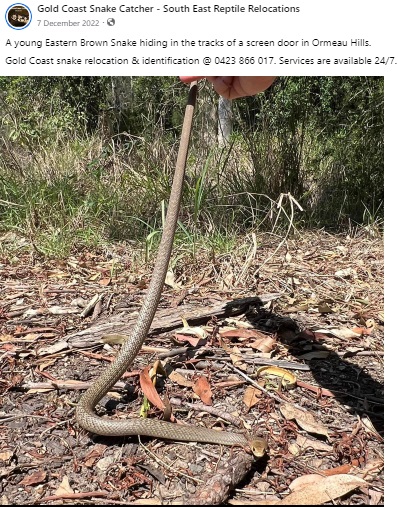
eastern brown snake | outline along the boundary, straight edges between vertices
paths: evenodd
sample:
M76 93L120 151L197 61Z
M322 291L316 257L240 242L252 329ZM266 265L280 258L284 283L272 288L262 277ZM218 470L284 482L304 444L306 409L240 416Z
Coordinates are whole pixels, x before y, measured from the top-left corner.
M106 436L142 435L159 438L178 441L203 442L227 445L248 446L257 457L264 454L266 446L266 440L261 438L251 438L239 433L220 431L192 425L180 425L158 420L144 418L117 420L98 416L94 411L96 405L121 377L130 365L140 350L149 330L160 299L170 259L180 204L187 156L197 92L197 83L193 82L190 88L184 119L172 188L161 241L153 273L147 294L137 319L134 330L122 347L117 357L86 392L82 396L76 408L76 418L79 425L93 433Z

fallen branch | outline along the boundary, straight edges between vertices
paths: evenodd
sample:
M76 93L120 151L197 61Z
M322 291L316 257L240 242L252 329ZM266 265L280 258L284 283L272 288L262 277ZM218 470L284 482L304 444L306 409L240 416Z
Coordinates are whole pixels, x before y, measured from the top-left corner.
M95 497L102 497L107 496L110 494L108 492L104 492L99 491L95 492L91 492L73 493L66 493L59 495L53 495L41 498L34 502L34 503L38 503L50 501L54 501L64 499L77 499Z
M228 301L227 303L218 301L212 305L204 307L196 304L185 305L174 308L159 309L152 323L149 334L155 335L167 332L182 326L182 316L193 326L204 324L214 317L221 318L244 314L248 310L250 306L255 305L261 306L273 300L277 299L281 294L273 293L253 297L249 297ZM137 318L136 314L134 315L130 312L121 312L121 313L104 318L90 327L86 329L70 335L65 338L71 348L84 348L92 346L100 346L103 335L112 334L129 334L134 326Z
M252 456L242 451L234 456L230 455L230 457L224 465L219 467L216 472L212 471L201 477L204 483L194 494L183 496L182 505L217 505L224 504L228 498L231 491L244 479L251 469L254 459ZM180 500L176 503L181 504Z

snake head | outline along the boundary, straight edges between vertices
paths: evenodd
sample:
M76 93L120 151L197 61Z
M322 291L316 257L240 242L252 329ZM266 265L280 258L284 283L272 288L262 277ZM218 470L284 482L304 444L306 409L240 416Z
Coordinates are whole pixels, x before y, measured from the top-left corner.
M267 438L256 437L248 439L248 444L252 453L256 458L260 458L264 456L266 451L268 447L268 442Z

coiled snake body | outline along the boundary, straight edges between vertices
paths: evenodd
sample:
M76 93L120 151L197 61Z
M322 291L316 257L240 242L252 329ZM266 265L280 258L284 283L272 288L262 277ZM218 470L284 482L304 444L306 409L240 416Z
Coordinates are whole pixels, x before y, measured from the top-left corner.
M255 455L263 455L267 443L262 439L256 439L246 438L243 434L220 431L190 425L185 426L152 419L142 419L114 420L96 415L94 411L96 405L122 376L138 353L149 331L162 291L170 259L179 210L194 109L196 100L197 86L196 82L191 85L184 120L173 183L164 228L152 277L148 290L147 296L140 311L134 330L122 347L116 359L108 367L91 387L82 396L76 408L76 418L79 425L92 433L107 436L141 435L178 441L192 441L231 445L250 446Z

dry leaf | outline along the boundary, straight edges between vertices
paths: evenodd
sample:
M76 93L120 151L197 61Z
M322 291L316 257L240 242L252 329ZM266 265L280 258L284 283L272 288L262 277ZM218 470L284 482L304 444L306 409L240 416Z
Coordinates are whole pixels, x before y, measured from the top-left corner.
M235 277L234 273L229 273L221 280L220 287L221 290L228 289L229 289L234 286L234 281Z
M329 476L341 474L347 474L352 472L356 469L350 464L347 464L339 466L321 471L324 476ZM357 474L353 473L353 476Z
M382 459L377 459L367 462L366 465L362 468L353 468L352 474L353 474L360 477L364 479L366 479L373 476L377 476L384 467L384 460Z
M27 475L17 484L27 486L39 484L45 481L47 477L47 473L45 471L41 470L40 471L36 471L29 475Z
M0 337L0 342L8 342L17 341L12 335L8 334L1 334Z
M254 388L253 386L248 386L250 387L247 387L244 394L243 401L248 408L249 409L254 406L254 405L260 401L262 393L259 389Z
M284 505L320 505L324 503L332 501L345 495L356 488L368 485L365 481L357 477L345 474L343 475L336 475L328 477L324 477L314 474L310 474L311 479L305 485L297 486L293 493L285 497L280 501L275 504ZM292 489L292 483L289 488ZM263 504L260 500L259 504Z
M254 502L230 500L228 503L238 505L320 505L334 500L345 495L359 487L365 486L368 484L361 479L351 475L338 475L330 477L323 477L316 474L308 474L308 479L301 478L297 479L297 487L292 493L286 496L281 500L261 500L259 499Z
M233 329L238 328L244 328L249 329L253 328L253 325L251 323L244 321L239 320L231 317L225 319L225 322L232 325L233 327L232 326ZM225 326L224 329L226 329Z
M232 350L232 353L230 353L230 358L234 366L238 366L241 370L246 371L247 369L247 365L241 355L240 351L238 347L234 346Z
M110 284L111 280L111 278L104 278L100 280L99 283L102 286L108 286Z
M288 403L280 404L280 410L284 417L289 420L295 419L298 425L305 430L311 433L320 434L325 436L329 439L329 436L327 428L317 421L311 413L298 408Z
M229 354L232 353L232 350L229 345L228 346L227 341L226 343L220 335L219 340L219 344L224 351Z
M351 268L347 268L345 269L339 270L335 272L335 276L343 278L352 278L356 277L357 273L355 269Z
M368 491L369 501L369 505L379 505L383 496L384 492L380 491L377 491L373 489L369 489Z
M65 494L69 494L74 493L74 491L70 486L69 481L67 476L64 476L62 481L55 493L55 495L60 496Z
M23 318L30 318L36 316L44 315L46 313L46 309L42 307L36 309L30 308L25 311L23 315Z
M161 399L150 377L149 372L150 366L146 366L141 372L139 377L141 389L146 397L152 404L158 408L163 411L165 408L165 404Z
M210 386L207 380L204 376L200 376L195 383L193 387L193 391L199 396L203 403L207 405L211 405L212 403L212 394Z
M48 313L55 315L73 314L80 313L80 310L78 309L70 308L66 308L59 306L54 306L49 308L48 309Z
M366 414L361 416L361 423L363 424L367 431L368 431L381 442L384 442L383 438L378 432L374 426L370 418L369 418Z
M0 460L4 461L8 461L14 455L14 451L13 451L9 449L6 449L0 452Z
M104 472L108 470L111 466L114 466L114 462L115 460L114 456L107 456L103 458L99 459L95 466L99 471Z
M180 333L176 333L175 332L174 337L178 342L188 342L191 346L196 347L199 343L201 340L201 338L195 337Z
M47 271L48 276L52 278L64 278L69 276L69 273L59 270L53 269L51 269ZM77 265L72 263L73 262L68 262L68 264L75 268L79 267Z
M304 303L304 304L294 306L285 308L282 312L286 313L307 312L309 309L309 305L308 303Z
M332 397L336 396L330 391L324 388L322 388L318 386L314 386L298 379L297 380L297 386L307 389L313 392L317 393L317 395Z
M39 356L48 355L54 354L66 349L68 349L68 343L64 340L59 340L59 341L49 346L44 347L39 349L38 354Z
M95 444L95 445L90 451L84 460L84 465L89 468L91 468L94 464L103 454L106 448L107 447L103 444Z
M268 353L272 351L276 344L276 340L270 336L264 336L266 337L256 339L253 343L250 344L251 347L265 353Z
M239 328L235 329L223 329L218 332L223 337L247 339L253 338L260 339L268 338L268 336L261 332L254 329Z
M209 334L201 327L195 326L190 327L188 323L182 316L181 319L183 322L183 328L177 330L174 336L176 340L181 341L187 341L193 346L197 346L200 340L205 340Z
M3 344L0 348L1 351L14 352L15 352L18 350L17 346L10 343L5 343L7 344ZM28 353L24 353L20 352L19 354L21 358L25 357L29 355Z
M362 327L356 327L352 328L352 331L361 335L369 335L372 333L374 325L372 326L367 326L366 328ZM369 322L368 320L367 323Z
M302 488L316 483L319 482L321 475L317 474L306 474L306 475L298 477L291 482L289 486L289 488L293 493L293 491L297 491Z
M299 446L295 443L293 443L288 445L288 451L294 456L298 456L302 451Z
M352 330L348 328L333 328L329 329L320 329L315 332L320 333L322 333L328 335L332 335L338 338L344 339L357 338L358 338L362 335L359 333L357 333Z
M176 283L175 278L175 276L173 272L169 270L166 275L165 281L164 283L170 287L174 289L181 289L181 284Z
M59 358L54 358L52 359L46 360L39 364L38 368L41 372L45 369L53 364L58 361Z
M188 379L181 374L175 371L172 371L168 376L169 379L181 386L188 387L192 387L194 384L194 382Z
M309 439L309 438L302 435L298 434L296 439L297 445L299 445L302 449L306 449L310 448L318 451L331 452L333 451L333 447L324 442L317 440Z
M285 369L281 368L277 366L262 366L257 371L257 376L263 377L264 376L275 376L282 379L282 385L287 389L291 389L295 387L297 379L295 375L291 372Z
M131 505L162 505L163 501L160 500L155 498L139 498L141 499L137 499L132 502Z

